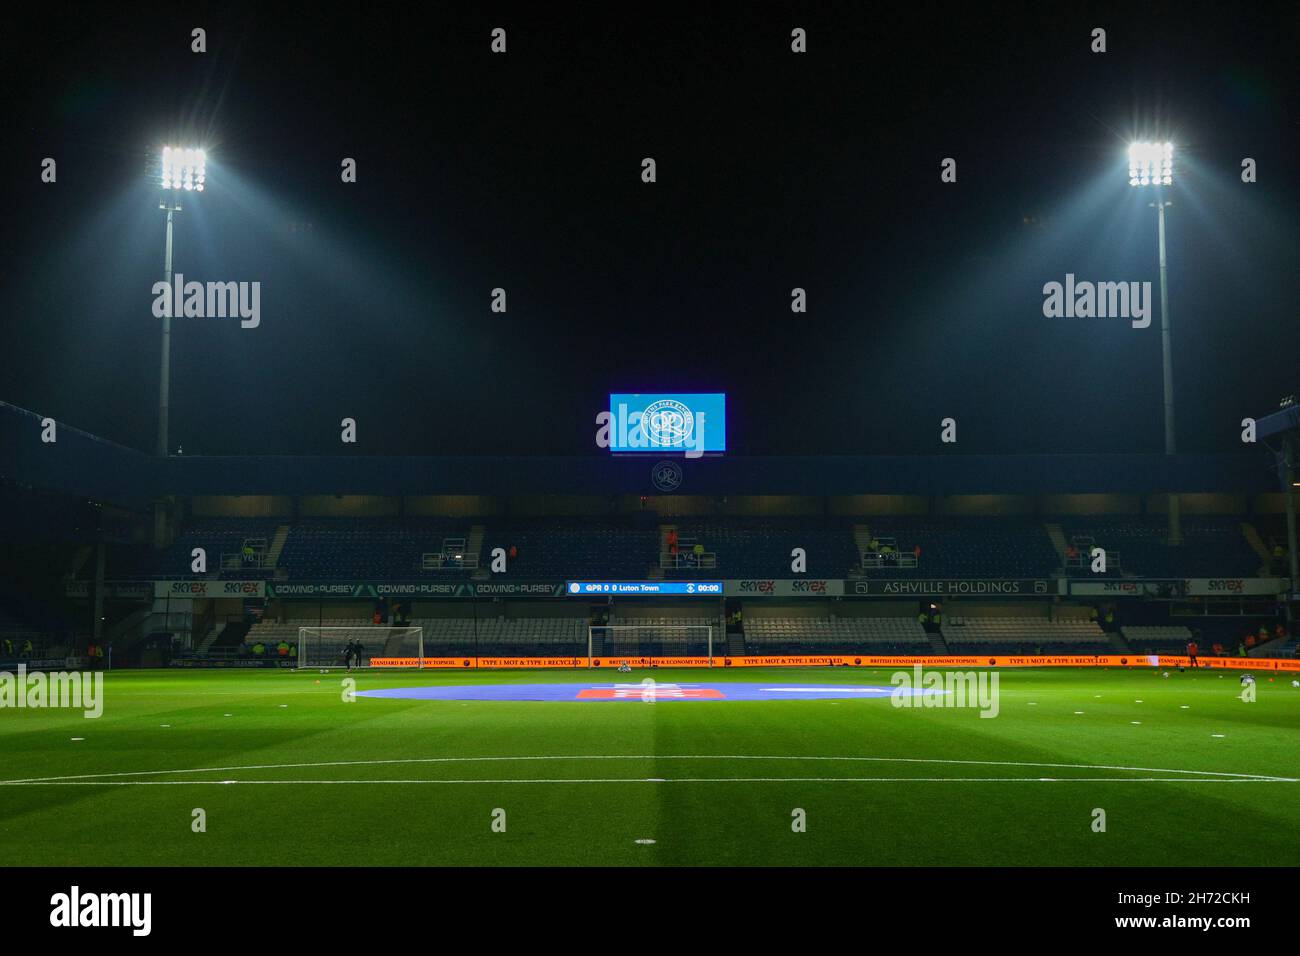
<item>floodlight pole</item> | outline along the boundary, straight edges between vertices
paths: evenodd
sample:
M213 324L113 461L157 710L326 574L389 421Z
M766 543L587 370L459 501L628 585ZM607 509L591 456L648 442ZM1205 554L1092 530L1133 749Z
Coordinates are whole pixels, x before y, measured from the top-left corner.
M1296 478L1297 474L1295 464L1297 455L1300 455L1300 450L1293 439L1288 439L1282 447L1286 458L1286 541L1287 553L1291 560L1291 592L1300 591L1300 554L1297 555L1295 521Z
M158 207L167 211L164 267L166 284L167 307L163 310L162 328L157 455L164 459L168 454L171 310L175 301L171 291L173 270L172 266L174 214L181 209L180 197L167 190ZM161 498L154 501L154 547L161 549L169 544L167 499Z
M160 184L164 192L158 206L167 212L166 224L165 269L168 302L162 317L162 331L157 455L164 458L168 456L169 438L170 346L172 310L175 299L171 290L173 275L172 264L174 222L175 213L182 209L181 190L203 192L205 176L205 155L202 149L173 149L169 146L164 146L161 153Z
M1172 374L1171 335L1168 306L1165 208L1173 203L1161 199L1151 204L1158 210L1159 276L1160 290L1165 446L1166 456L1176 455L1173 381ZM1175 493L1168 493L1168 506L1169 545L1182 545L1179 496Z
M180 209L179 202L173 202L170 197L163 201L162 207L167 211L166 224L165 260L164 266L168 303L162 318L162 332L157 453L160 458L168 456L170 354L171 310L174 299L171 290L172 283L173 235L174 213Z

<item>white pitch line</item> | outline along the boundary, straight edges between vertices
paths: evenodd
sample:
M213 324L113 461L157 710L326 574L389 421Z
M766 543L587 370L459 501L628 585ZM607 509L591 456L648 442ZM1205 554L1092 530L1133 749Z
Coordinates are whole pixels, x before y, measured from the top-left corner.
M66 781L105 781L114 778L202 773L218 773L257 770L318 768L327 767L451 763L599 760L749 760L772 761L839 761L931 764L961 766L987 766L1087 770L1105 770L1140 773L1172 774L1205 777L1295 782L1294 778L1267 775L1160 768L1032 762L965 760L954 759L860 756L685 755L527 755L511 756L403 758L271 764L72 775L0 780L0 786L24 784L58 783Z

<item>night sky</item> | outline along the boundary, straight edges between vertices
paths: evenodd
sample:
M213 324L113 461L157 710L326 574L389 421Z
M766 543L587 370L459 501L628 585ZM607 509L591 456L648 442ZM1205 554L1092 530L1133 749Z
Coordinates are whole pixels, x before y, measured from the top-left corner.
M207 147L209 188L177 216L175 269L198 281L261 281L261 327L243 330L233 318L174 321L171 445L191 454L597 454L594 419L611 391L726 391L730 451L740 455L1163 451L1158 298L1150 329L1117 319L1047 319L1041 312L1046 281L1158 281L1156 219L1149 191L1126 185L1130 139L1172 140L1178 147L1167 243L1180 451L1240 451L1240 418L1265 414L1300 386L1300 186L1297 182L1297 9L1133 4L1078 7L1009 4L962 19L949 4L903 14L876 4L520 5L346 6L134 5L130 8L52 5L6 16L0 95L5 98L0 265L0 398L136 448L154 448L160 340L149 287L162 278L164 225L154 173L163 142ZM958 419L958 445L939 445L939 420ZM339 443L342 417L358 419L358 445ZM808 314L791 314L791 288L807 289ZM808 53L790 52L792 28L807 29ZM340 182L342 158L357 159L358 183ZM506 288L508 313L489 311L492 288ZM1242 158L1258 161L1258 183L1240 182ZM207 53L189 52L194 26L207 29ZM1108 53L1090 52L1092 28L1106 28ZM507 53L490 52L490 30L507 29ZM45 156L57 159L57 184L39 181ZM957 183L939 181L944 157L957 159ZM656 159L658 182L641 182L642 158Z

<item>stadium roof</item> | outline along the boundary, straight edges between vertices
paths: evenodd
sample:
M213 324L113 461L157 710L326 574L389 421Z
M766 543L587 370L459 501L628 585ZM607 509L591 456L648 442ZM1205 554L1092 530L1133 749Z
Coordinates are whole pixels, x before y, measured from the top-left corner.
M1257 434L1262 438L1290 431L1300 431L1300 405L1292 404L1257 420Z

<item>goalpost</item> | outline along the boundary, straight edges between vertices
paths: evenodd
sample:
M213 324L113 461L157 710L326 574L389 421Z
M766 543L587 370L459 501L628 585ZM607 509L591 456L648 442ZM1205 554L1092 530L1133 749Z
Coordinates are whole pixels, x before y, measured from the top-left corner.
M652 665L656 659L667 657L688 657L707 658L711 667L713 658L713 625L671 625L622 624L618 625L593 625L588 627L588 662L600 660L615 664L625 660L629 663L649 661Z
M373 658L402 658L416 661L415 667L423 667L424 659L423 628L418 626L354 626L311 627L305 626L299 628L297 668L346 667L344 652L348 644L355 641L361 644L360 660L353 662L353 666L370 667Z

